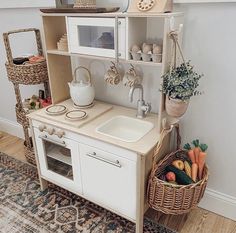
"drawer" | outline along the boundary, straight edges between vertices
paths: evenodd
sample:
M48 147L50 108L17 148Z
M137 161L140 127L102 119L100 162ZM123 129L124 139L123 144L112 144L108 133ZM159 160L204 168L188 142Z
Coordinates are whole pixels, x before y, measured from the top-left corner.
M89 146L80 143L79 148L80 148L81 162L82 183L84 195L93 201L105 207L108 207L116 212L135 220L136 214L136 162L128 160L123 157L106 152L100 149Z

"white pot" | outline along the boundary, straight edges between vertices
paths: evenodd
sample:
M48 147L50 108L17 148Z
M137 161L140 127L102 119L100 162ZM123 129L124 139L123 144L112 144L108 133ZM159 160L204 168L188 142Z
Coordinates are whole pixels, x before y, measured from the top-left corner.
M165 107L166 111L169 116L176 117L180 117L184 115L187 110L189 103L189 101L183 101L178 99L174 99L167 96L166 95Z
M95 96L95 90L91 82L91 75L89 71L85 68L83 67L79 67L77 68L76 68L74 76L74 81L68 84L70 88L70 94L71 98L74 103L75 104L79 106L84 106L92 104L94 100ZM88 82L85 82L81 80L78 83L76 80L76 71L81 68L85 69L89 74L89 78Z

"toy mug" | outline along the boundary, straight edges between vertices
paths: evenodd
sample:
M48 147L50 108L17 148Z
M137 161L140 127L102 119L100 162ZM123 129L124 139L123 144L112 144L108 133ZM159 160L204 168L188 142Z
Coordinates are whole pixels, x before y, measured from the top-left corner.
M123 81L124 86L132 87L133 86L136 84L137 84L141 83L142 79L141 76L137 75L137 73L133 65L131 65L131 69L130 67L129 71L126 72L124 76Z
M121 77L119 73L117 67L116 69L115 63L111 62L112 64L112 66L110 68L105 74L104 78L106 82L112 85L118 85L120 83L121 79Z

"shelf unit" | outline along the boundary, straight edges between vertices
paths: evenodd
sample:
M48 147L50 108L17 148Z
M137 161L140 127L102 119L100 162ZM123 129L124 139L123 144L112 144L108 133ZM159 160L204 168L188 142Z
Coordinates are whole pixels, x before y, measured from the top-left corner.
M178 30L181 24L183 24L183 13L179 12L174 13L158 14L113 13L95 14L42 14L45 37L45 41L50 83L53 104L61 102L70 97L67 83L73 79L72 65L72 61L75 57L95 60L110 61L141 66L155 67L161 70L159 75L161 76L168 70L171 59L172 42L168 35L171 30ZM125 40L126 46L126 59L117 59L116 57L94 56L78 53L73 53L57 50L56 46L57 42L61 37L64 34L68 33L67 17L84 17L105 18L124 18L126 21L126 36ZM163 46L162 63L147 62L131 60L130 53L130 49L133 44L141 45L143 42L154 43L161 43ZM164 96L160 93L159 114L159 131L161 131L162 119L164 115L166 117L164 106ZM181 43L182 36L180 34L179 38Z
M115 62L116 60L113 58L97 56L86 55L82 54L70 53L66 51L52 50L48 50L47 53L48 54L58 55L63 56L76 57L80 58L93 59L105 61L111 61ZM149 62L141 61L137 61L129 59L125 60L126 59L119 59L119 62L122 63L126 63L135 65L135 64L151 66L157 67L155 66L159 66L158 67L162 66L162 63Z
M17 122L22 125L25 140L24 142L25 156L28 162L34 165L36 165L34 150L31 137L29 131L29 121L27 116L29 112L24 109L21 95L20 86L23 85L33 85L44 84L45 94L46 97L50 96L50 92L48 86L48 81L49 83L48 77L46 61L41 62L39 63L23 65L18 65L14 64L14 61L12 55L12 50L10 44L10 37L12 34L30 32L34 32L36 40L38 55L43 56L43 52L41 38L39 29L31 28L27 29L20 29L7 32L3 34L4 41L7 57L7 61L5 64L9 81L13 83L16 99L17 102L15 106L15 110L16 114Z

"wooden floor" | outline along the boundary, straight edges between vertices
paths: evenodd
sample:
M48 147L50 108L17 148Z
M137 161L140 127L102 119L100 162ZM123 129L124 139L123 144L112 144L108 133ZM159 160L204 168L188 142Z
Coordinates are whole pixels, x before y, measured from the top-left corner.
M147 216L160 223L168 227L181 233L236 233L236 222L217 215L208 211L198 208L187 215L177 216L167 216L152 210L147 211ZM0 134L0 151L5 153L19 160L26 161L25 156L24 158L23 140L5 133Z

